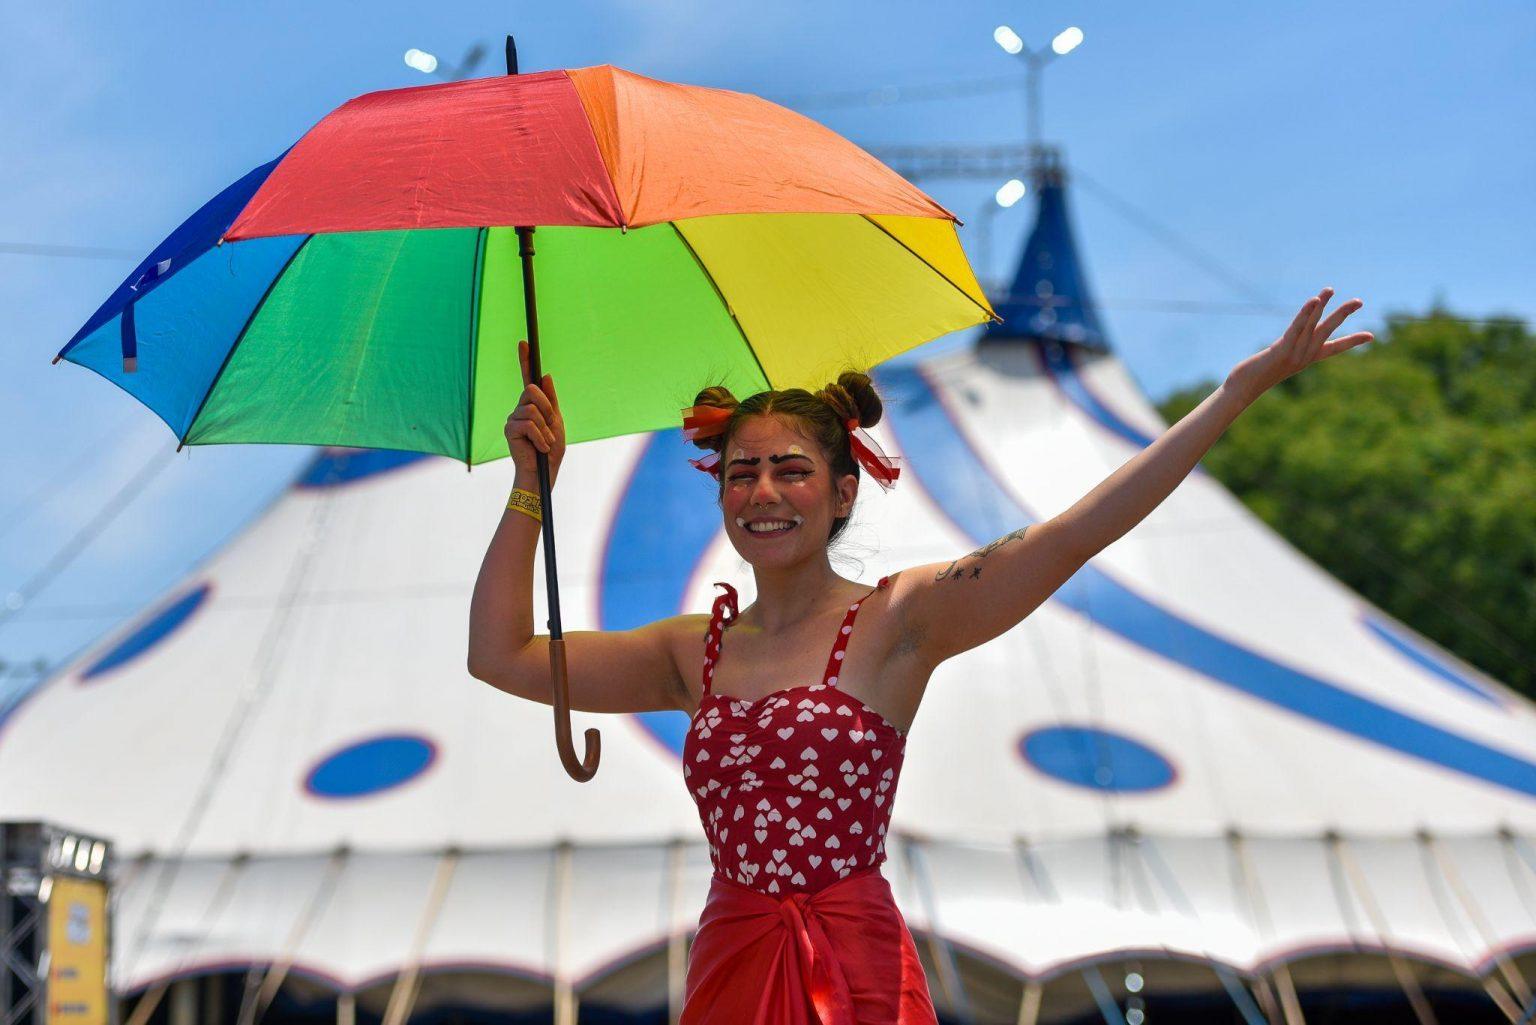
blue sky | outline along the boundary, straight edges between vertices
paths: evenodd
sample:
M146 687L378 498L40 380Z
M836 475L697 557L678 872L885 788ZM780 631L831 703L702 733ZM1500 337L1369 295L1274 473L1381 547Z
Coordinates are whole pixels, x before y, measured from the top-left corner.
M85 369L47 361L145 252L210 195L283 149L339 103L362 92L427 82L400 59L414 45L452 61L479 39L493 50L478 74L498 71L501 35L517 33L525 70L612 63L656 77L791 98L812 116L864 145L1021 142L1023 93L1012 89L923 102L826 106L800 103L806 95L1006 77L1022 70L991 41L994 26L1008 22L1036 47L1070 24L1084 29L1085 44L1047 69L1044 132L1086 176L1198 249L1268 302L1289 308L1326 283L1367 300L1361 326L1375 328L1384 312L1421 310L1437 298L1461 314L1536 316L1531 280L1536 253L1536 4L1509 1L1474 4L989 3L571 0L559 4L290 3L16 4L7 11L8 59L0 65L6 156L0 175L0 428L12 442L0 449L0 660L61 659L157 596L279 495L307 452L279 445L196 448L167 459L168 430L145 409ZM1288 317L1210 309L1251 297L1187 259L1082 187L1072 209L1090 280L1119 353L1150 394L1214 377L1272 338ZM1008 275L1030 217L1028 201L996 215L988 277ZM972 223L999 182L933 180L922 187ZM84 259L7 252L13 246L88 246L131 255ZM111 522L75 553L68 542L95 518ZM48 581L19 612L6 611L6 597ZM138 478L149 480L119 512L113 498ZM1172 301L1198 304L1178 312L1152 307Z

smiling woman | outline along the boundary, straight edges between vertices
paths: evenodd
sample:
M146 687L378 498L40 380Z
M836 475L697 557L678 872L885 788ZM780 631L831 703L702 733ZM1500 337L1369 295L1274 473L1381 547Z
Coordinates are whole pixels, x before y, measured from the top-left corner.
M827 551L847 525L864 472L889 488L901 471L861 429L879 423L884 407L868 375L851 369L819 390L767 390L738 401L724 385L704 388L683 417L684 436L709 454L692 464L716 477L724 532L755 576L756 601L742 610L726 581L710 615L681 615L625 630L566 633L571 708L590 711L633 712L674 708L690 713L682 773L699 811L715 871L688 966L681 1025L722 1025L749 1020L797 1025L851 1025L858 1021L937 1022L911 935L880 870L908 733L935 666L1014 627L1093 557L1161 503L1243 410L1276 383L1317 361L1370 340L1368 332L1328 338L1361 303L1352 299L1324 318L1331 289L1303 304L1289 328L1267 348L1239 364L1215 392L1071 507L1051 519L1016 529L964 556L891 573L871 588L835 574ZM531 383L524 350L524 392L504 431L517 471L517 486L485 558L472 600L469 657L472 675L518 696L551 704L547 638L533 633L532 568L541 511L533 485L535 451L547 454L553 480L565 448L565 430L551 377ZM1173 777L1174 766L1130 737L1059 733L1035 735L1022 753L1043 771L1061 774L1062 750L1092 740L1144 756L1132 776L1066 780L1099 789L1154 790Z

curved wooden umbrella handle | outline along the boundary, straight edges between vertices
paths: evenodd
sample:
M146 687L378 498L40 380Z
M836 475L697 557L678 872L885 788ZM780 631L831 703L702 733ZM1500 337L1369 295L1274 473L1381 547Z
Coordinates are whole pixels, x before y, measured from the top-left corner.
M584 759L578 760L572 740L566 659L563 639L551 639L549 645L553 690L553 703L558 753L568 774L579 782L588 781L594 776L600 759L601 745L600 732L594 728L588 728L585 732L586 750Z

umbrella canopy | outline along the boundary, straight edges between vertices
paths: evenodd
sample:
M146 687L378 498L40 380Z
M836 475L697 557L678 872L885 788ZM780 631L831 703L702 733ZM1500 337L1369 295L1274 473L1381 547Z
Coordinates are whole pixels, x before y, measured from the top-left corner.
M277 160L256 169L209 202L156 248L57 356L90 368L148 404L186 444L257 442L346 445L437 453L474 464L506 456L502 427L522 388L516 342L527 336L516 226L538 227L538 310L543 369L558 377L570 443L671 426L704 384L723 383L736 392L823 384L849 365L863 370L933 337L995 317L960 248L953 215L861 149L810 119L746 94L667 83L604 66L448 83L368 94L338 107Z

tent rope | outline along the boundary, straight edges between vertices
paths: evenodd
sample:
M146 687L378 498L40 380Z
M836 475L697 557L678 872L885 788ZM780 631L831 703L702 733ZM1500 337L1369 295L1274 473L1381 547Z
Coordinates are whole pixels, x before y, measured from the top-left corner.
M131 951L134 966L146 948L187 853L229 765L233 753L275 680L281 638L285 635L290 616L314 562L322 532L332 505L329 496L315 499L299 547L282 588L282 600L278 603L257 647L248 682L234 703L212 752L211 761L157 877Z

